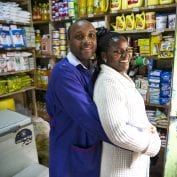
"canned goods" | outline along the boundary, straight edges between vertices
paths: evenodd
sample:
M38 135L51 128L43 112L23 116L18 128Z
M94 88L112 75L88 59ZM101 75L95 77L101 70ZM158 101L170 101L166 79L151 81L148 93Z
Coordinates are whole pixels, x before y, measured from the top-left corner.
M61 57L65 57L67 53L67 51L65 49L64 51L60 51L60 55Z
M66 50L66 46L64 45L60 45L60 50Z
M146 25L145 23L146 26L146 29L155 29L155 20L156 16L155 18L155 12L147 12L145 15L146 23L145 21Z
M60 45L66 45L66 40L60 40Z
M59 36L59 31L57 30L53 30L52 33L52 38L54 39L59 38L60 34Z
M60 34L60 40L65 40L66 39L66 35L64 34Z
M70 1L72 2L68 2L68 7L70 8L74 8L74 1Z
M65 28L59 28L59 33L61 34L65 34Z
M58 39L52 39L52 43L55 47L55 45L60 45L60 40Z
M75 16L75 12L74 8L68 8L68 13L69 17L74 17Z
M52 48L53 54L54 56L59 57L60 57L60 50L59 46L53 46Z

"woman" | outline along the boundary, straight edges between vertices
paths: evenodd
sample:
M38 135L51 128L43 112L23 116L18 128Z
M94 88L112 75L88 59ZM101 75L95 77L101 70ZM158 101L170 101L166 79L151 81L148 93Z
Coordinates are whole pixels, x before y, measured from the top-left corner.
M128 47L128 43L125 37L121 36L117 33L112 32L108 32L104 30L104 31L98 33L98 46L97 50L98 64L102 63L98 77L95 83L94 92L94 100L97 106L102 125L108 137L116 146L103 142L101 169L100 177L149 177L149 172L150 156L155 156L159 151L161 142L155 127L151 125L147 118L143 99L135 87L135 85L131 79L126 73L129 67L130 60L132 55Z

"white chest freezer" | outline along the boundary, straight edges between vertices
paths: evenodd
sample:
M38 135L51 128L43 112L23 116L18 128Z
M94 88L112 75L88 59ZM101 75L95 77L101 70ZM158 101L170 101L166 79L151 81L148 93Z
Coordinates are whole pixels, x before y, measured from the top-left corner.
M38 163L38 159L35 141L33 126L31 122L31 118L10 110L2 110L4 111L0 111L0 177L49 177L49 175L48 168Z

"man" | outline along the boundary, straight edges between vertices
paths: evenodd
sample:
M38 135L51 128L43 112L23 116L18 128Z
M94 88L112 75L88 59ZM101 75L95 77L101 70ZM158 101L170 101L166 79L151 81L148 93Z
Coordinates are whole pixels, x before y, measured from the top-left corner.
M93 89L91 79L91 74L89 70L90 59L93 58L96 48L96 31L92 24L85 20L79 20L72 24L68 31L68 35L70 51L66 57L56 64L53 70L46 95L47 110L51 118L50 121L50 155L49 165L50 177L99 177L101 149L101 140L105 141L109 141L105 133L102 128L100 123L96 106L92 99L93 93Z

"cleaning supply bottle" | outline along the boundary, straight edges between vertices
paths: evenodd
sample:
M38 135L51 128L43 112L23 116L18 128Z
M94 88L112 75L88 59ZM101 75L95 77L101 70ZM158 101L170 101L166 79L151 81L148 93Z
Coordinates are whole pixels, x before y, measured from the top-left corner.
M125 19L126 23L126 30L134 30L135 28L135 20L134 13L129 14L131 15L126 15L126 21Z
M121 16L117 16L116 19L116 31L122 31L126 29L125 17L123 13Z
M137 30L140 30L145 29L145 12L140 13L142 14L136 14L135 17L135 25Z
M110 5L110 12L113 13L117 13L118 11L119 9L120 11L121 7L122 0L111 0Z

